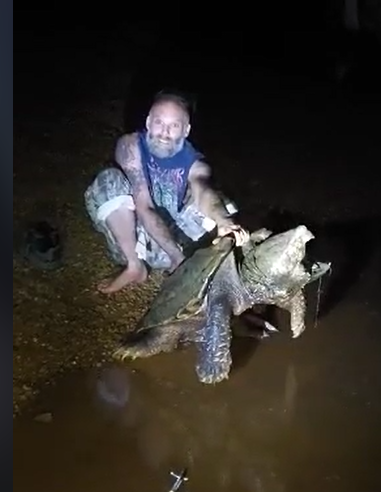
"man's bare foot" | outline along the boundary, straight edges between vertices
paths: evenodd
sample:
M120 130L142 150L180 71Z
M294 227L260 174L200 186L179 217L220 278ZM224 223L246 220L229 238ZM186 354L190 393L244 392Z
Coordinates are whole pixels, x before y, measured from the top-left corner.
M98 287L99 291L105 294L111 294L117 292L128 285L133 284L137 284L144 283L148 277L148 273L146 267L143 262L139 261L139 262L135 264L130 263L127 268L122 271L117 277L112 280L105 280L100 283Z

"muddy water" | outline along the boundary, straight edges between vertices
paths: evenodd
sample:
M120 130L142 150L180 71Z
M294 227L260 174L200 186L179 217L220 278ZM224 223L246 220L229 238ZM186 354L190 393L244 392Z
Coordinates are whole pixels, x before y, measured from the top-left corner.
M170 471L188 467L189 481L183 489L201 492L214 490L283 492L290 491L369 492L381 490L381 427L380 314L358 296L354 298L337 307L296 341L290 341L287 331L258 347L253 340L236 340L233 348L236 366L230 380L215 387L204 387L197 383L193 369L194 352L191 348L121 367L106 367L89 374L71 374L53 388L46 391L33 414L14 421L14 492L108 491L168 491L171 484ZM51 411L53 418L50 423L35 422L33 415Z

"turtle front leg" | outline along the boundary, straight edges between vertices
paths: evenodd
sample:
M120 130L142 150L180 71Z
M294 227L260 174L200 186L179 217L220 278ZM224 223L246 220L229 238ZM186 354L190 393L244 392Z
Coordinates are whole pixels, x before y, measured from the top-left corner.
M206 321L198 332L197 340L198 358L196 365L196 372L200 381L205 384L216 384L229 377L232 362L230 350L231 338L230 320L231 314L231 308L227 294L213 295L212 293L207 302L206 315Z
M301 289L295 296L288 300L277 303L278 307L285 309L290 312L290 322L292 334L292 338L297 338L302 334L306 327L305 321L306 309L306 302L304 294Z

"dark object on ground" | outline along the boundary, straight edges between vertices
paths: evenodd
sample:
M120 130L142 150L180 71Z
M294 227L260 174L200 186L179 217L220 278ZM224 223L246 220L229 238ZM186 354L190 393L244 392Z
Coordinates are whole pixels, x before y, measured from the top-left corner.
M54 270L63 266L63 254L62 237L57 227L56 227L45 220L41 220L30 225L27 229L24 235L21 246L21 253L24 259L29 262L32 267L42 270Z

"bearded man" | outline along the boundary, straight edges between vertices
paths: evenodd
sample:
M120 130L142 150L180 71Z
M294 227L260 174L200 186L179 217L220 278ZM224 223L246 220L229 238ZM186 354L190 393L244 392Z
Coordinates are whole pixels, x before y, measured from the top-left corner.
M143 131L122 135L116 143L115 156L116 166L103 169L85 191L85 205L95 228L105 236L112 259L124 268L115 278L103 280L98 288L101 292L110 294L132 284L145 282L148 276L147 266L172 272L185 260L184 237L195 242L215 229L217 238L234 233L238 246L248 239L248 232L235 222L233 215L237 211L210 186L211 168L205 161L203 155L192 146L188 139L191 130L189 106L186 100L177 94L161 92L156 96L146 119L146 127Z

